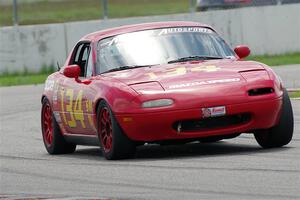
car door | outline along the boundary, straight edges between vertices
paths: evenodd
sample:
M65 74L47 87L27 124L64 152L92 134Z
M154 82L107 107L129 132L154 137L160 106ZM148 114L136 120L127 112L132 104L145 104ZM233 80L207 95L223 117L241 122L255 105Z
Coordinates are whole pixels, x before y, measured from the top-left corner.
M63 77L59 84L58 95L58 102L60 105L60 114L62 123L66 133L72 134L76 134L95 135L96 131L95 126L93 120L94 115L92 110L93 106L93 102L92 102L95 92L90 86L91 80L90 80L93 74L93 69L94 65L92 55L93 57L92 49L89 43L82 43L78 44L74 51L74 55L70 62L70 65L78 65L81 69L81 73L79 79Z

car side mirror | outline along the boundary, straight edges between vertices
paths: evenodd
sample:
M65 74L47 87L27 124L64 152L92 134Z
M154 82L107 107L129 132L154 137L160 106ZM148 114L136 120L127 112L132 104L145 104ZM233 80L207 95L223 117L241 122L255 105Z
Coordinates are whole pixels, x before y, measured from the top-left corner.
M240 59L245 58L250 55L250 51L251 52L248 46L244 45L240 45L236 47L235 48L234 50L235 52L238 56Z
M79 75L80 75L81 71L80 67L77 65L68 65L70 66L66 66L63 71L64 76L65 76L69 78L73 78L78 79Z

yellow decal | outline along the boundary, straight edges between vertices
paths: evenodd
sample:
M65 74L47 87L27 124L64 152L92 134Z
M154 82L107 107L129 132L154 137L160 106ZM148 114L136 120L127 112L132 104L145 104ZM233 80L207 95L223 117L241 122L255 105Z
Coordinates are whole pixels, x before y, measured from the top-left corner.
M178 68L167 70L165 75L164 75L165 77L174 76L182 75L186 74L187 70L186 67L180 67Z
M133 121L132 117L123 117L123 122L132 122Z
M74 115L76 120L80 121L83 128L87 128L86 127L84 123L84 117L82 107L82 98L83 94L82 90L80 90L77 96L75 103L73 113L74 111Z
M156 79L157 77L155 73L151 72L152 73L146 73L146 75L147 75L152 79Z
M192 72L214 72L219 70L220 68L216 66L212 65L206 65L208 66L202 65L194 67L191 68L181 67L180 67L173 69L169 69L163 72L158 72L161 73L162 73L161 77L170 77L174 76L185 75L188 71L189 70ZM145 74L149 76L149 78L154 79L158 78L158 74L153 72L149 72L151 73L147 73Z
M68 125L71 127L76 127L76 122L73 115L73 109L72 111L73 103L73 91L72 89L68 89L66 93L66 96L69 96L69 104L66 105L66 111L70 113L70 118L72 119L68 121Z
M60 92L61 96L61 111L63 118L65 124L67 124L66 115L65 116L64 106L64 102L63 104L64 100L64 91L62 88Z
M80 121L82 128L86 128L82 106L83 91L81 90L79 91L74 104L73 106L74 98L74 90L70 89L67 89L66 93L62 88L60 92L61 98L61 111L64 121L64 123L68 125L69 127L74 128L77 126L76 120L79 121ZM66 111L65 113L64 106L65 100L64 102L65 95L69 101L66 106ZM70 115L70 120L67 120L66 117L66 113L69 113Z
M95 126L94 125L92 117L92 113L91 115L93 109L92 105L92 101L87 100L86 103L86 107L88 114L88 120L91 127Z
M191 71L194 72L202 71L205 72L214 72L219 70L220 68L217 67L213 65L208 65L210 66L200 66L191 68Z

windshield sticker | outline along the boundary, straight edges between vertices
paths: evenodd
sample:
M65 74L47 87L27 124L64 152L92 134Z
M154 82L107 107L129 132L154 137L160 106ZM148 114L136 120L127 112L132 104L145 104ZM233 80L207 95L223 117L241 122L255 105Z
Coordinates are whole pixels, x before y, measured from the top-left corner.
M221 83L240 82L240 78L231 78L229 79L224 79L210 80L206 81L194 82L179 84L169 86L169 89L177 89L181 88L197 86L202 85L207 85Z
M201 27L181 27L179 28L172 28L162 29L161 32L157 35L163 35L177 33L193 32L208 33L212 33L214 32L210 29Z

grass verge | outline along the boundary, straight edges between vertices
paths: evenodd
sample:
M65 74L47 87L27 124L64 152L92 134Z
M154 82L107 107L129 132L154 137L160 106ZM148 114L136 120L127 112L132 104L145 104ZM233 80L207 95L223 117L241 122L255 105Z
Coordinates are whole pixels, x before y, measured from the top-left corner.
M37 84L44 83L48 75L49 74L37 74L23 75L20 74L16 75L1 75L0 78L0 87L6 86L21 85Z
M289 92L289 97L292 98L300 98L300 91L297 91L293 92Z
M39 72L34 73L30 72L25 66L23 73L17 72L13 73L5 72L4 73L0 75L0 87L5 86L22 85L37 84L44 83L49 74L53 73L55 71L55 67L53 66L42 66Z
M18 7L19 25L52 23L58 23L72 21L77 21L98 19L102 19L102 5L101 0L64 0L56 1L44 0L30 3L26 3L19 1ZM108 0L108 12L109 18L115 18L139 16L157 15L166 14L183 13L189 11L189 1L185 0ZM2 5L0 15L0 25L7 26L12 25L12 5L6 6Z
M250 56L246 59L249 60L254 60L260 62L261 62L270 66L288 65L291 64L300 64L300 52L295 53L280 55L270 55L254 56Z

